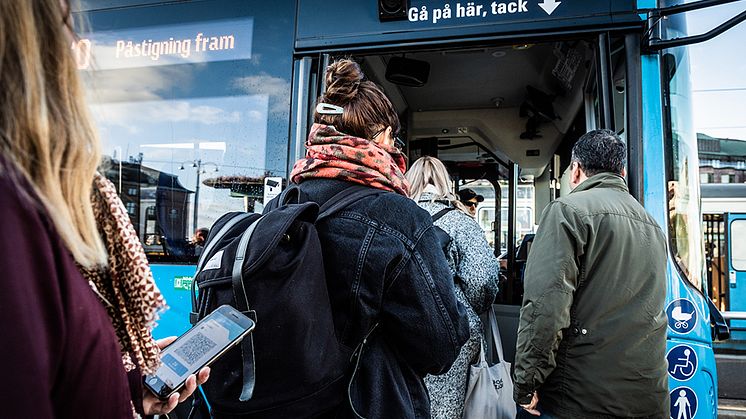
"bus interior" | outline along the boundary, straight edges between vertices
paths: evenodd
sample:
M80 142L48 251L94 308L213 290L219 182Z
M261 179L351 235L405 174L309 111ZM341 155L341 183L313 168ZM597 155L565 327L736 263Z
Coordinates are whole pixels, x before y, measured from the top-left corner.
M342 57L351 57L360 63L367 77L381 86L399 113L402 124L401 139L405 142L410 163L424 155L434 156L444 162L454 182L454 191L468 187L484 197L477 209L477 219L496 257L501 259L500 291L496 306L508 359L512 359L519 307L522 299L522 274L532 239L544 207L552 200L569 192L568 182L563 180L563 173L569 167L572 147L576 140L589 129L611 127L624 138L625 117L625 68L624 39L611 39L601 36L557 41L426 50L326 56L326 60ZM604 98L598 85L609 83L610 97ZM599 60L599 54L605 54L610 60Z

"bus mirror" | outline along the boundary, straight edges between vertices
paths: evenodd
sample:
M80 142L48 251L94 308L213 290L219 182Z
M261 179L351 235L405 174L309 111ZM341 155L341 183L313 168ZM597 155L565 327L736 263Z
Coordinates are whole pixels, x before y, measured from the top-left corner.
M676 73L677 66L676 61L676 57L671 53L667 53L663 55L663 61L665 74L667 83L670 83Z
M730 331L725 319L709 297L705 296L704 298L706 299L710 313L710 320L712 331L712 339L715 341L722 341L730 339Z

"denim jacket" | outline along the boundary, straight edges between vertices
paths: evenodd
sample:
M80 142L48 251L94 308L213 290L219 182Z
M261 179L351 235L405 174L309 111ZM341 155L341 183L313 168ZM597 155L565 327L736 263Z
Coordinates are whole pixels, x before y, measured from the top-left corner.
M452 275L428 213L418 207L414 201L398 194L381 191L380 194L365 197L332 216L319 221L317 228L324 251L324 260L337 335L341 344L353 350L377 322L378 326L368 339L355 378L350 387L350 403L342 407L337 417L356 417L349 405L353 406L357 413L366 418L430 418L429 398L423 380L424 375L445 373L457 357L462 346L469 337L469 327L465 307L456 301ZM299 187L307 199L321 204L351 184L342 180L314 179L303 182Z

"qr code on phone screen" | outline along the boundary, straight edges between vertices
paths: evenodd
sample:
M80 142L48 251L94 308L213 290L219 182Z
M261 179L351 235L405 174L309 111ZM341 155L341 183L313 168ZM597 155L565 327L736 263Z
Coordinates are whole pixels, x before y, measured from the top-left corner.
M189 339L179 348L174 351L190 365L194 364L206 353L215 347L216 343L201 333L198 333Z

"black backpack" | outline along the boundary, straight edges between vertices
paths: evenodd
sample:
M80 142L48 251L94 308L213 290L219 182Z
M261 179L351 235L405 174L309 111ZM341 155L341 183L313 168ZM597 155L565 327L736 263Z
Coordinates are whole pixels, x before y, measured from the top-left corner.
M352 186L338 193L321 206L313 202L300 203L304 195L297 186L292 185L268 205L263 215L232 212L223 216L213 224L197 267L197 273L193 282L191 323L195 323L222 304L232 305L256 321L256 329L238 346L230 350L212 365L211 378L202 386L214 414L247 418L291 417L295 418L312 417L331 411L347 400L345 375L349 372L352 353L339 344L336 337L323 262L322 250L315 224L365 196L377 194L382 191L360 186Z

